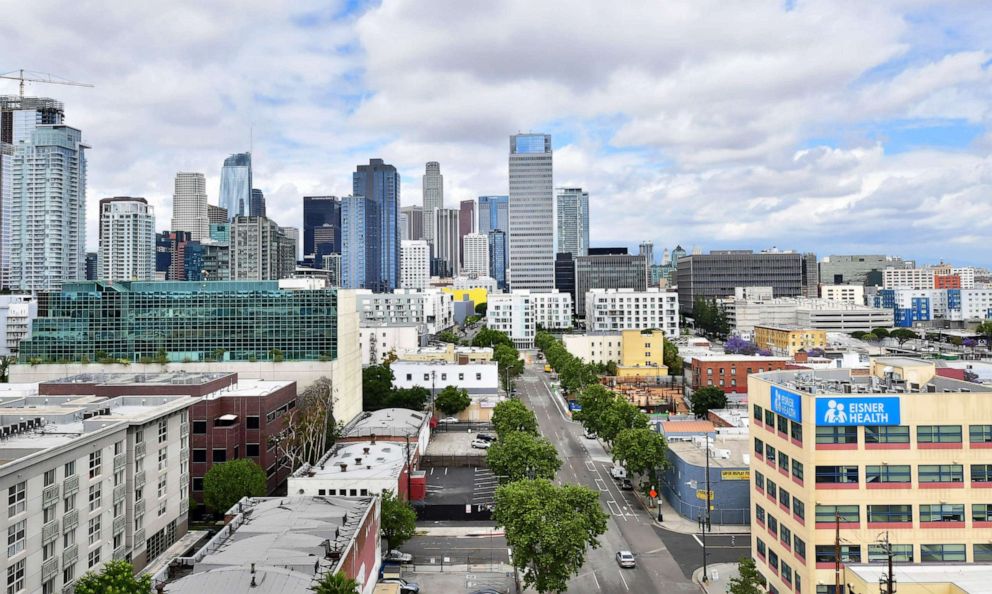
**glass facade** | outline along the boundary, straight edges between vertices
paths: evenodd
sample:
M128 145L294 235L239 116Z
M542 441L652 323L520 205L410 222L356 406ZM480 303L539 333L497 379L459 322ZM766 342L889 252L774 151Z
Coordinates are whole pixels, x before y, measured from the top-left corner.
M151 362L164 356L170 361L334 360L337 356L337 293L333 290L280 290L277 282L239 281L187 282L121 282L111 285L99 282L67 283L61 292L42 293L39 298L39 314L34 323L31 339L21 342L20 357L21 362L63 362L120 359L137 362Z
M219 195L220 206L227 210L228 220L232 220L237 216L246 216L250 215L252 180L251 153L236 153L225 159L221 174L221 181Z

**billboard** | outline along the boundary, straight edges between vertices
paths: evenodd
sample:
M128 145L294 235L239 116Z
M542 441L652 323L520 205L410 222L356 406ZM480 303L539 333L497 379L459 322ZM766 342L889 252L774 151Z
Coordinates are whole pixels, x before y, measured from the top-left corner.
M900 407L900 397L877 397L867 396L865 397L821 397L816 399L815 418L817 426L856 426L867 425L888 426L899 425L901 420Z
M798 423L802 421L802 415L801 396L795 393L773 385L770 392L771 400L771 409L775 412L784 416Z

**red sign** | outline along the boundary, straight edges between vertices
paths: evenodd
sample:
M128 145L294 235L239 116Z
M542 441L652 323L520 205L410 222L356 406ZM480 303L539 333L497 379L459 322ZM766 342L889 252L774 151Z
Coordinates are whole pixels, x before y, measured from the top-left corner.
M657 497L657 493L655 489L652 488L649 493L650 497L654 498Z

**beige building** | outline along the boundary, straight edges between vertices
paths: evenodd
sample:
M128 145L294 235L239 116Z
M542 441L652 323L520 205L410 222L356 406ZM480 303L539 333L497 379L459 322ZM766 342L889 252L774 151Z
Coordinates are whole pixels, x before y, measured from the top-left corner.
M612 361L617 364L619 377L654 377L667 375L668 371L663 361L665 334L663 330L625 330L617 333L569 334L562 336L563 345L568 352L586 362L604 364Z
M423 362L442 362L463 364L474 363L483 363L492 361L493 349L486 347L478 347L456 346L450 343L445 343L439 346L425 347L400 351L396 354L400 361Z
M861 305L865 305L865 297L864 286L860 285L822 285L819 287L821 299Z
M800 350L809 351L814 348L826 349L827 344L826 331L807 328L802 328L791 326L759 326L754 326L754 342L759 348L771 350L774 355L785 356L793 356Z
M974 563L992 560L992 387L940 377L931 363L899 358L877 358L868 370L778 371L748 377L752 421L750 427L753 453L751 495L752 551L762 575L768 580L770 592L832 593L836 566L835 533L840 530L840 564L882 563L887 559L880 539L887 533L897 567L903 564ZM856 588L851 592L877 592L877 580L869 590ZM937 589L941 592L963 592L972 590Z

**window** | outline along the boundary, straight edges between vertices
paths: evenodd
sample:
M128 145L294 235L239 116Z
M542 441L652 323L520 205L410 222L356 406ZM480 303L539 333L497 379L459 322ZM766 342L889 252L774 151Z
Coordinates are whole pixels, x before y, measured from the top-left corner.
M801 557L805 559L806 555L806 543L802 539L797 536L794 536L793 543L793 548L796 554Z
M8 558L12 557L24 549L25 541L25 531L26 521L22 520L14 524L13 524L8 527Z
M44 486L47 487L53 485L55 482L55 470L53 469L45 472L43 477L44 481Z
M759 471L755 471L755 482L756 488L764 490L765 486L765 478L763 474Z
M206 449L193 449L192 454L194 464L195 463L201 463L207 461L207 456Z
M246 429L260 429L260 416L246 416Z
M962 443L962 429L960 425L922 425L917 427L917 440L919 444L928 443Z
M102 451L97 451L89 453L89 478L92 479L101 474L102 470Z
M43 561L46 561L54 556L56 548L57 542L53 541L43 545Z
M11 486L8 490L8 518L17 515L25 510L25 482L21 482Z
M817 466L815 480L816 484L847 484L859 482L858 466Z
M920 522L964 522L964 517L965 513L963 504L920 504Z
M909 465L883 465L881 466L866 466L866 483L911 483L911 470Z
M776 459L776 449L772 446L766 443L765 448L765 456L769 462L774 462Z
M992 443L992 425L971 425L969 428L969 439L970 443Z
M859 505L816 505L816 522L833 524L838 520L843 523L860 523Z
M447 375L446 373L442 373L441 375L441 379L442 381L446 381L447 379Z
M779 524L777 519L773 515L768 515L768 528L771 533L777 536L778 534L778 528Z
M780 451L778 454L778 465L781 470L788 473L790 466L789 467L790 460L787 455Z
M764 414L765 414L765 423L769 428L773 428L775 425L775 418L776 416L774 412L770 410L766 410Z
M918 468L919 483L950 482L963 482L963 465L920 465Z
M788 434L789 430L788 423L789 425L789 421L786 417L779 415L777 418L777 427L778 431L784 434Z
M65 479L76 474L76 461L70 461L64 465L64 471Z
M166 514L167 512L167 501L163 501L159 506L157 515L160 517Z
M98 547L89 553L88 558L88 568L92 568L96 565L100 563L100 548Z
M788 584L792 584L792 570L788 565L783 562L780 570L783 581Z
M784 489L779 490L778 498L779 502L787 509L789 509L790 503L791 498L789 493Z
M246 455L249 457L258 457L260 454L260 449L259 444L246 444Z
M100 508L101 504L101 485L99 484L89 486L89 511L92 512Z
M72 510L76 508L76 494L75 493L66 496L63 500L64 507L63 508L63 513L67 513Z
M857 427L816 427L816 444L857 444Z
M167 473L163 473L159 479L158 486L158 497L161 498L166 495L167 491Z
M817 563L836 563L836 558L835 545L831 544L827 545L817 545L815 548L815 559ZM860 545L840 545L840 552L841 562L846 563L860 563L861 559L861 550Z
M874 443L879 444L883 443L896 444L910 444L910 431L908 426L865 426L865 439L866 443Z
M765 544L762 539L758 538L756 541L756 546L758 554L763 557L767 555L767 549Z
M481 381L482 379L482 374L480 373L476 373L476 379L477 381Z
M163 471L167 466L167 448L163 448L158 451L158 470Z
M890 546L894 562L912 563L914 558L913 551L913 545L909 544L891 544ZM884 545L876 545L868 544L868 563L883 562L887 562L888 558Z
M97 516L90 519L88 525L88 541L89 545L93 545L101 540L101 516Z
M24 589L25 560L22 559L8 567L7 572L7 594L16 594Z
M770 550L769 553L768 562L769 566L776 570L778 569L779 559L778 554L774 550Z
M790 421L790 437L800 443L802 443L802 425L794 421Z
M985 522L992 521L992 504L972 504L972 520L975 522Z
M47 507L43 508L43 524L47 524L52 521L56 519L56 505L53 504Z
M763 523L766 521L766 513L764 509L761 505L756 505L755 515L758 522Z
M165 443L168 438L168 424L167 419L160 419L158 422L158 443Z
M777 499L777 486L775 482L770 479L766 480L766 489L768 496L774 500Z
M763 416L763 410L760 406L755 404L753 407L753 412L754 420L761 423Z
M225 462L227 453L226 449L220 448L214 448L213 451L213 463Z
M786 546L790 546L792 541L792 534L790 529L786 527L783 523L780 527L780 539Z
M869 505L867 509L868 519L869 522L908 523L912 523L912 505Z
M192 491L199 492L203 490L203 477L192 477Z
M921 562L962 562L966 561L965 544L921 544Z
M42 584L42 594L55 594L55 578L51 578Z
M757 456L763 456L764 452L764 442L758 438L754 438L754 450Z
M793 507L792 507L794 515L801 520L805 520L805 504L797 497L793 497Z
M971 482L992 482L992 465L988 464L982 464L974 465L971 465Z
M75 572L75 564L69 566L63 570L63 583L67 584L71 582L74 578Z
M992 561L992 544L977 543L973 545L973 562L987 562Z
M794 459L793 458L791 470L793 477L800 481L804 481L804 467L802 463Z
M194 420L192 423L192 432L195 434L203 434L207 433L207 420Z

